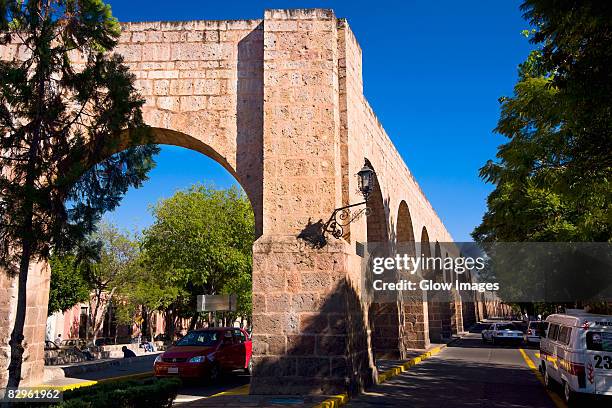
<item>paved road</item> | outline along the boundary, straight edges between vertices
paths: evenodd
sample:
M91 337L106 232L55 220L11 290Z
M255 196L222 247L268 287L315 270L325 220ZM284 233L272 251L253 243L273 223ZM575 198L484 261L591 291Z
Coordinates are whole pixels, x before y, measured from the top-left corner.
M451 344L439 354L431 358L351 401L347 406L354 408L377 407L417 407L421 408L480 407L522 407L555 408L554 404L534 374L528 367L517 346L495 346L483 344L479 333L471 333L461 339Z
M243 374L236 374L234 375L228 375L216 383L212 384L206 379L202 379L197 381L185 382L178 394L174 402L176 404L181 404L196 401L200 401L217 394L230 391L250 383L250 376Z

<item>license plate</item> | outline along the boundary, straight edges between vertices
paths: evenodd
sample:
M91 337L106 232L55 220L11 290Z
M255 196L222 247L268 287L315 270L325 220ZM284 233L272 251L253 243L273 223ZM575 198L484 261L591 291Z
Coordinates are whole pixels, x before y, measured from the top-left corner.
M178 367L168 367L167 371L169 375L170 374L178 374L179 370Z

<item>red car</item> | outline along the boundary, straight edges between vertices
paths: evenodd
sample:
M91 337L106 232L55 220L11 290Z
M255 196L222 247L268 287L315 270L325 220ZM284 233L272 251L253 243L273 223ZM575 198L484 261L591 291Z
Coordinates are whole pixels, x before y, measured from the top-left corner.
M189 332L174 345L155 359L154 366L155 377L178 376L182 378L197 378L207 376L212 380L217 380L221 373L241 369L250 374L252 370L252 342L248 334L245 330L237 328L207 328Z

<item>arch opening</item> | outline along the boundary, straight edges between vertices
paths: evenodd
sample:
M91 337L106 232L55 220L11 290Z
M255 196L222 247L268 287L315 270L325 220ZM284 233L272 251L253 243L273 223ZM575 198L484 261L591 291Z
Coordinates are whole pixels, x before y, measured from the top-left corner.
M261 198L257 195L261 188L257 189L257 183L262 180L243 174L238 174L233 165L217 150L203 142L186 134L168 129L152 128L152 138L151 142L155 144L176 146L198 152L202 154L218 164L227 171L241 188L247 198L255 220L255 229L252 233L254 242L261 233ZM115 140L110 140L103 150L99 160L89 163L81 163L82 168L88 169L82 175L99 163L129 148L139 146L139 143L131 143L128 135L122 134ZM110 337L111 332L117 335L117 328L111 330L112 314L106 314L102 316L104 321L100 329L100 335ZM162 327L164 331L169 324L167 318L155 315L150 319L145 319L147 326L153 325L157 328ZM179 329L189 330L194 328L204 320L193 320L188 323L182 322L179 327L172 325L172 332L177 333L174 329ZM222 318L224 325L234 325L226 319ZM252 270L254 269L256 260L252 258L252 249L251 247ZM76 312L81 313L81 308ZM80 327L77 326L77 334ZM63 336L67 338L74 336ZM149 332L155 334L162 333ZM252 317L247 320L251 321Z

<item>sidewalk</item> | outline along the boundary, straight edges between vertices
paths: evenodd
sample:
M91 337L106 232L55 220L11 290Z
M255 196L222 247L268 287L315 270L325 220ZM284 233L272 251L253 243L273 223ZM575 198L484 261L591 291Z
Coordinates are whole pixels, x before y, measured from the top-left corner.
M248 407L271 408L277 408L280 406L288 406L296 408L303 408L316 406L324 401L328 396L323 395L313 396L285 395L248 395L249 390L248 385L239 387L208 396L191 402L172 404L178 407L185 408L209 408Z
M92 385L98 382L102 382L119 377L129 376L144 377L152 373L153 363L155 359L161 352L157 352L126 359L120 358L99 360L72 364L61 366L49 366L45 367L45 375L46 381L39 386L68 387L72 387Z

